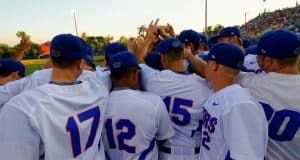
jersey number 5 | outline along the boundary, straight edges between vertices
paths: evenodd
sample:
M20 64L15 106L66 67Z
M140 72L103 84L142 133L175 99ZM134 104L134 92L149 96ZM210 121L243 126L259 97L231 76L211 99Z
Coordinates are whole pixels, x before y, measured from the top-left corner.
M85 146L85 149L83 150L87 150L90 146L91 147L94 141L98 127L98 126L100 119L100 110L98 106L97 107L90 109L79 114L77 116L81 124L82 123L88 119L92 119L92 123L89 136ZM70 133L70 137L72 148L73 154L73 158L75 158L82 153L80 137L80 134L78 126L74 116L70 117L69 116L66 127L66 131Z
M187 109L187 108L191 108L193 105L193 101L185 99L178 98L166 97L165 99L164 97L164 102L167 107L168 112L171 113L171 119L175 124L180 126L184 126L189 124L191 119L191 116ZM173 106L172 104L173 101Z
M293 139L299 128L300 124L300 116L299 112L294 111L290 110L286 110L286 109L275 112L269 104L262 103L260 102L261 106L262 105L265 112L266 117L269 122L269 137L275 140L282 141L289 141Z

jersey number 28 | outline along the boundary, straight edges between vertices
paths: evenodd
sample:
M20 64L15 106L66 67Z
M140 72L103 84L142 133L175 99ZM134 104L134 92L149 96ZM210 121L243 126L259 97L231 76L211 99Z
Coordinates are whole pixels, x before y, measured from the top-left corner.
M189 124L191 119L191 116L188 110L187 109L192 107L193 105L193 101L185 99L179 98L167 97L163 99L168 111L171 115L171 120L177 125L181 126L185 126Z

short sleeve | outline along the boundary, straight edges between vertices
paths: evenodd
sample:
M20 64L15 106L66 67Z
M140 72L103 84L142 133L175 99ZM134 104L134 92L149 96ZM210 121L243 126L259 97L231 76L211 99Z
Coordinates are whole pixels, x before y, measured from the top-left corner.
M144 89L149 90L149 84L150 80L154 77L159 77L160 71L154 69L150 67L145 64L140 64L141 69L142 71L141 73L142 85Z
M158 109L156 118L156 122L158 130L156 135L156 139L160 141L162 140L166 140L172 137L175 133L172 123L170 119L164 103L161 99L160 102L159 107Z
M40 155L39 151L40 143L40 138L38 134L34 131L30 125L30 121L25 114L14 107L10 105L6 104L0 114L0 151L1 159L11 159L34 160L39 160Z
M111 90L112 86L110 75L110 71L104 71L98 70L100 71L95 71L94 74L94 76L97 80L99 82L108 90Z
M6 84L7 85L0 86L0 106L2 106L11 98L16 95L20 93L24 90L26 85L29 85L29 83L33 83L32 79L32 75L25 77L21 79L14 81L11 82ZM1 107L0 109L1 111Z
M232 107L230 111L223 116L224 128L224 134L225 142L228 147L230 152L231 158L235 159L254 160L260 160L264 159L266 149L267 129L267 123L264 115L261 109L254 103L242 103Z
M235 80L235 82L239 84L244 87L248 87L246 86L251 83L251 81L255 78L256 74L255 73L247 72L240 72L239 76L238 74Z

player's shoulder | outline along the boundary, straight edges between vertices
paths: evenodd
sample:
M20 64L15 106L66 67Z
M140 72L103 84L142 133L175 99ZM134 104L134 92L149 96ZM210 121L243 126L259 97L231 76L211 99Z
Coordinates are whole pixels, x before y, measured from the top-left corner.
M33 112L39 105L39 101L47 100L49 98L48 95L48 91L46 86L49 84L45 84L43 85L42 85L33 89L24 91L10 99L5 105L7 105L10 107L14 107L19 110L23 111L25 113L29 114Z
M160 105L162 101L161 97L151 92L145 91L134 90L133 93L134 91L135 96L137 96L137 98L143 100L145 102L147 102L155 106L159 106Z
M241 103L253 103L254 98L251 95L248 89L236 84L229 86L217 92L213 97L214 97L220 100L224 104L232 106L237 105Z
M235 78L235 82L245 87L252 86L252 85L257 86L258 86L262 83L257 83L262 80L260 79L265 79L267 77L267 73L263 72L258 73L248 72L240 72L240 74Z

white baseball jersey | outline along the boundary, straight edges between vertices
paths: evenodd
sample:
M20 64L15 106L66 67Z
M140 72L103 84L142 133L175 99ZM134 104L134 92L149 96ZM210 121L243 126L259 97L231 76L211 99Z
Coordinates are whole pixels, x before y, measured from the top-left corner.
M183 154L187 154L192 156L189 151L194 152L195 148L200 147L201 131L201 124L202 118L203 106L208 97L210 93L210 90L206 81L200 77L194 74L190 74L178 73L168 70L158 71L151 68L143 64L139 66L141 66L142 70L142 84L145 89L154 93L162 97L166 105L175 130L175 135L164 144L165 147L173 148L177 148L177 154ZM181 150L188 151L185 153L180 152L178 148L185 148ZM172 158L178 158L177 155ZM176 154L174 151L172 154Z
M103 72L108 71L110 70L106 67L101 67L100 65L96 67L96 72Z
M38 160L41 156L41 159L50 160L58 159L95 160L104 155L104 153L100 154L98 145L100 141L102 129L104 122L104 116L106 105L106 99L108 95L108 90L97 83L84 81L78 84L68 85L46 84L31 90L23 92L13 98L5 104L0 116L0 152L1 158L6 159Z
M261 73L262 71L259 66L257 62L256 55L248 54L247 56L246 54L244 61L244 65L247 69L248 70L251 72L257 73Z
M2 107L9 99L25 90L29 90L50 82L51 78L52 69L42 69L44 70L40 70L36 71L30 75L23 78L19 80L14 81L2 86L0 86L0 112ZM102 84L108 89L110 89L111 85L109 74L110 73L104 73L100 75L98 75L98 73L84 70L80 76L78 78L79 81L83 81L85 80L98 82Z
M223 160L228 158L246 160L263 160L266 152L268 135L267 134L267 122L263 110L251 95L247 89L245 89L238 85L231 85L217 92L209 98L204 107L203 123L202 130L202 144L200 154L200 160Z
M148 92L144 92L128 89L117 90L112 91L109 96L107 109L105 119L105 131L103 135L103 140L108 158L114 160L120 159L125 160L158 160L158 150L156 144L156 140L166 140L175 134L165 106L160 97Z
M300 158L300 129L299 131L300 123L300 100L299 96L300 86L300 75L294 75L282 74L271 72L270 73L260 74L259 75L248 73L244 73L239 75L238 82L249 89L251 93L256 99L256 100L262 104L267 118L269 123L269 141L268 146L267 159L272 160L294 160Z

